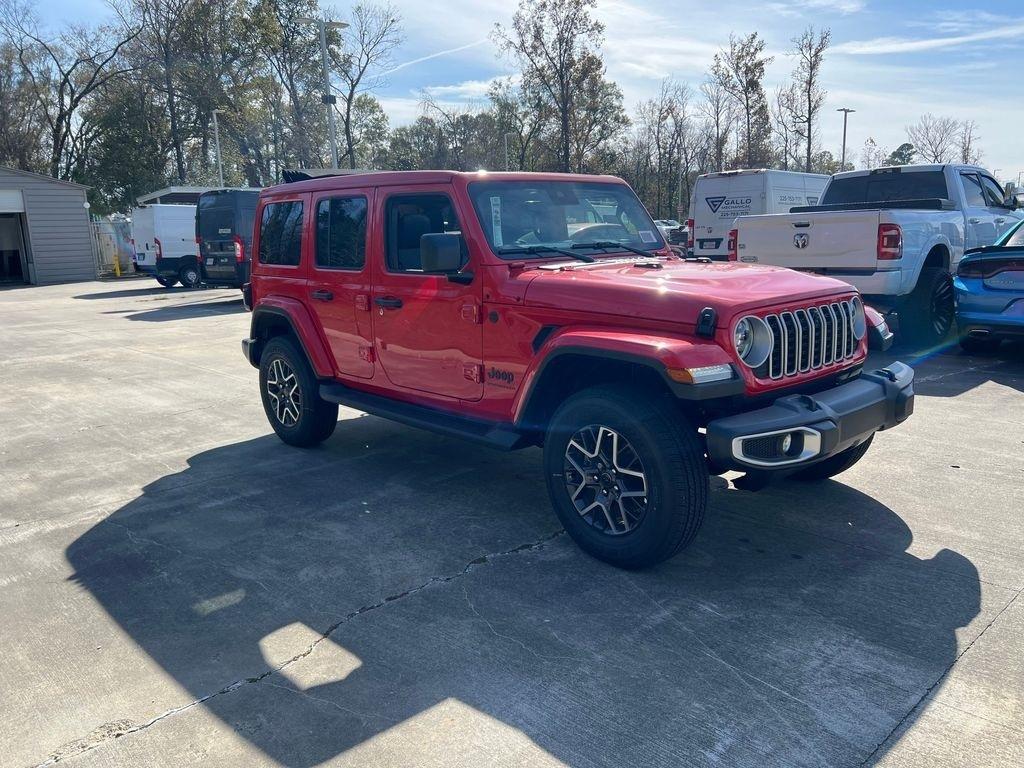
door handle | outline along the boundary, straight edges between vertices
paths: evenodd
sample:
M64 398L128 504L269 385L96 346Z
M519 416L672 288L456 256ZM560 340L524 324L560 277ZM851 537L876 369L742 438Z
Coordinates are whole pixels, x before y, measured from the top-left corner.
M1004 217L999 217L994 220L995 224L1000 225L1004 224L1006 220Z
M973 224L978 224L982 221L981 220L980 218L973 217L968 219L968 223Z
M313 299L321 301L329 301L333 300L334 296L332 292L328 290L320 289L312 291L311 295Z
M383 309L400 309L404 304L400 298L388 296L383 297L378 297L374 299L374 303L379 307Z

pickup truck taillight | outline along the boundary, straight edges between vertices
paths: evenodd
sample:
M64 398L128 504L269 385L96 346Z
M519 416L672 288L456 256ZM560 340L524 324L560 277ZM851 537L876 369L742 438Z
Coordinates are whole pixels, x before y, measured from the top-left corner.
M159 261L162 259L162 247L161 242L158 238L154 238L154 241L156 253L156 260Z
M245 251L243 239L238 235L233 236L235 260L240 263L244 261L245 257Z
M902 234L899 225L893 224L879 224L877 238L877 260L896 260L902 258Z
M738 229L731 229L728 234L727 244L728 256L728 261L738 261Z
M688 233L686 247L689 248L693 248L695 243L694 234L694 219L689 218L686 223Z

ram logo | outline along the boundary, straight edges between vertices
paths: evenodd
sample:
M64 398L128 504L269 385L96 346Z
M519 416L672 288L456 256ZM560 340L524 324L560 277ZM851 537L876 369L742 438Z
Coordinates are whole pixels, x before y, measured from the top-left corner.
M806 249L809 244L809 236L805 233L798 233L794 235L793 240L794 247L800 250Z

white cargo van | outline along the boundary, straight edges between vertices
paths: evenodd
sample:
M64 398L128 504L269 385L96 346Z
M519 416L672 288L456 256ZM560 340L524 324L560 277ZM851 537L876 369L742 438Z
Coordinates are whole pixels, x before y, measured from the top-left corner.
M170 288L180 281L185 288L198 286L200 278L195 237L196 206L184 204L153 204L140 206L132 210L132 237L134 246L136 270L153 275L162 286Z
M726 171L701 175L696 181L692 198L691 218L688 223L690 243L694 256L727 261L729 250L729 235L738 216L765 214L788 213L793 206L815 205L830 176L768 169Z

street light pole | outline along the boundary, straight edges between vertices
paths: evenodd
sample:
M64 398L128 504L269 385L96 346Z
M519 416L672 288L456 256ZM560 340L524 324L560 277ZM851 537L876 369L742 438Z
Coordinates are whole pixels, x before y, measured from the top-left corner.
M856 110L848 108L840 108L836 110L844 113L843 122L843 132L842 147L840 171L845 170L847 131L847 123L848 115L856 111Z
M332 169L337 169L339 160L338 154L335 115L333 110L337 99L332 92L328 59L328 53L326 31L328 27L340 29L347 28L350 24L343 22L338 22L321 19L301 18L296 20L301 23L312 23L318 25L319 39L321 51L325 93L322 100L327 109L332 165Z
M215 139L216 156L218 172L219 187L224 188L224 182L221 148L219 136L219 129L217 115L223 111L215 108L212 113L214 129Z

